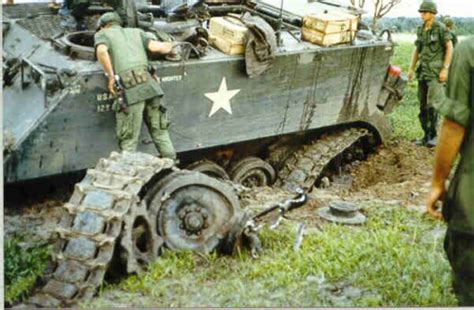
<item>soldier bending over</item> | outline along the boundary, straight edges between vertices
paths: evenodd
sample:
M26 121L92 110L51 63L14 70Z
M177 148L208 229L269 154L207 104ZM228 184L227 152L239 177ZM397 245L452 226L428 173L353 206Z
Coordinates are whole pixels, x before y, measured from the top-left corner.
M159 84L147 70L148 66L147 52L166 54L171 53L173 44L156 41L139 28L122 28L120 16L112 11L101 16L98 22L99 31L94 36L97 59L102 65L108 78L108 89L115 97L117 94L114 76L118 75L123 82L126 104L118 104L119 100L115 100L114 107L116 114L116 128L120 150L135 151L138 143L143 117L156 147L162 156L176 160L176 154L168 133L168 122L166 116L166 112L162 99L164 94Z

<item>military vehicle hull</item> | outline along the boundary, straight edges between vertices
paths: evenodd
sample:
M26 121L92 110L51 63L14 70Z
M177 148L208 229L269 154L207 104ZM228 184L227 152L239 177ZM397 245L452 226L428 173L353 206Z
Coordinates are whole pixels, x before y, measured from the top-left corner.
M323 48L304 42L299 42L287 33L282 34L283 45L279 47L272 68L260 76L250 79L245 72L244 56L230 56L213 49L204 57L181 62L155 61L165 96L171 122L170 133L176 148L186 162L197 160L222 148L236 150L242 156L264 154L267 147L275 142L279 136L298 133L305 133L341 125L355 125L369 128L383 140L389 133L389 127L379 106L390 58L393 52L393 44L387 41ZM112 101L106 88L106 80L100 65L97 61L76 59L63 54L57 46L39 38L38 34L13 21L4 37L4 50L8 57L21 59L21 69L12 85L4 88L4 132L11 140L4 164L5 179L8 183L84 169L93 166L98 159L117 149L114 114L111 110ZM49 18L50 34L59 27L56 16L42 16L37 22L38 29L44 28L45 19ZM139 150L148 153L157 153L144 129ZM69 55L80 56L81 52L92 53L92 46L78 46L76 54L69 49ZM258 142L251 147L246 147L247 142Z

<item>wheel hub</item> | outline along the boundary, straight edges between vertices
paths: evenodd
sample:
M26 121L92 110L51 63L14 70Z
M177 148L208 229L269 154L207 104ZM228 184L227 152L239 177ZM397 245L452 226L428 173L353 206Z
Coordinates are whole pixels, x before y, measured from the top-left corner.
M186 230L187 235L200 235L202 230L208 227L210 225L207 221L208 217L208 213L206 209L194 203L184 206L179 212L178 215L181 221L180 228Z

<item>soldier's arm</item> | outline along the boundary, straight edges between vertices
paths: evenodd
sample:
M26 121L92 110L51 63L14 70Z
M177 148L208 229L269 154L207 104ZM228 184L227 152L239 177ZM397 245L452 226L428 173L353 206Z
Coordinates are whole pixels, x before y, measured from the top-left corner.
M155 40L149 40L148 45L147 47L150 52L154 53L167 54L171 52L173 47L173 43L167 42L162 42Z
M408 73L408 79L411 81L413 78L414 71L419 58L419 54L418 47L415 47L414 52L413 50L412 58Z
M108 77L108 88L110 92L114 95L116 94L114 87L114 73L112 64L108 50L107 46L104 44L98 44L96 47L96 55L98 60L101 64L102 65L104 70Z
M427 210L429 214L435 218L440 219L442 218L441 212L436 209L435 205L438 200L441 200L445 193L445 182L448 177L454 161L460 150L461 145L464 139L465 132L465 128L456 122L446 117L442 125L438 144L436 150L435 163L431 189L427 201Z
M443 67L440 73L439 81L444 82L447 80L448 74L448 70L452 60L453 52L453 44L451 40L448 40L445 45L445 54Z

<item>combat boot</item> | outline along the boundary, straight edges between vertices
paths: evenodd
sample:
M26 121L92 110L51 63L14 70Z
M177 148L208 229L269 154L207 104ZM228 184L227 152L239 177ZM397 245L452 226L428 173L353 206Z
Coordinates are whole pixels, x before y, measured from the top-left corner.
M428 140L425 145L426 145L426 146L431 148L436 146L437 144L437 138L435 135L434 137Z

